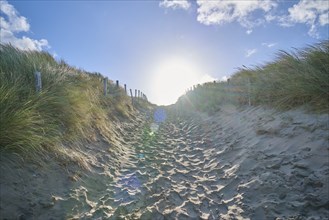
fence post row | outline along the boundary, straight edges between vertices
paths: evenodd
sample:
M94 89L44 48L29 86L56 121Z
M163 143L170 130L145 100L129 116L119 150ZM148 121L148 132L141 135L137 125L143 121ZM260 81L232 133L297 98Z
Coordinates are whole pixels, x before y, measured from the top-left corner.
M35 80L36 92L41 92L42 86L41 76L41 72L36 71L35 74Z
M41 72L37 71L34 73L35 79L35 87L37 93L41 92L42 88ZM104 77L103 80L103 86L104 96L108 95L107 94L108 78L109 77ZM146 100L147 100L147 98L145 94L143 94L139 89L138 92L138 98L142 98ZM130 93L132 100L132 105L134 105L134 99L132 89L130 89ZM127 95L127 86L128 85L124 84L124 88ZM119 80L116 81L116 85L118 88L119 84ZM137 89L135 89L135 97L137 97ZM249 102L250 104L250 100L249 98Z

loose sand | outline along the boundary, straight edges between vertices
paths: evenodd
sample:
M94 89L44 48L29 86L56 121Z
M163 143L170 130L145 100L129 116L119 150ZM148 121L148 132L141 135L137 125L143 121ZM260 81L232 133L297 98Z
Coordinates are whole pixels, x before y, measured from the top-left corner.
M1 154L1 208L1 219L257 219L329 219L329 123L327 114L318 115L305 113L301 110L278 112L261 108L249 108L237 110L234 106L222 106L221 110L213 116L197 113L184 114L168 112L163 122L153 123L150 119L146 124L141 117L129 122L122 123L116 122L115 137L110 144L97 135L81 148L80 154L84 155L88 162L91 171L87 171L74 164L64 164L50 157L46 166L22 161L17 156L17 163L8 163L15 155Z

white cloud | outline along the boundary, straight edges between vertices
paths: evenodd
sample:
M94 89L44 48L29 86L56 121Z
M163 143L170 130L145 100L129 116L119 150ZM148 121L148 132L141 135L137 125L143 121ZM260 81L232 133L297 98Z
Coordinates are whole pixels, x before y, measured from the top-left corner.
M6 1L0 1L0 10L6 17L0 16L0 35L1 43L9 43L18 48L24 50L36 50L40 51L44 48L49 48L48 40L43 39L39 40L35 40L25 36L18 37L14 35L23 32L28 32L30 29L30 25L25 17L19 15L18 11L10 4Z
M225 82L231 77L224 75L226 76L220 77L222 78L218 81L222 82Z
M318 27L320 26L329 25L329 5L328 1L310 0L302 0L288 9L289 14L280 18L280 24L283 26L292 26L295 24L299 23L308 25L310 29L309 28L308 34L313 37L318 38Z
M163 1L159 3L160 8L161 7L168 8L178 9L182 9L186 10L190 8L191 4L187 1L189 0L163 0Z
M253 30L250 29L245 32L249 35L251 34Z
M235 22L239 23L243 27L247 29L246 34L250 35L255 27L269 23L275 23L285 27L291 27L297 24L306 24L309 28L308 34L312 37L316 38L319 36L318 32L318 28L329 24L329 2L326 0L304 0L296 1L293 6L287 9L284 9L285 1L273 0L196 0L197 8L197 20L201 23L207 25L222 25ZM178 7L186 10L190 8L192 4L187 0L164 0L159 3L160 7L177 9Z
M55 52L54 51L52 55L55 59L59 57L57 53Z
M262 46L265 46L269 48L273 47L277 45L277 43L262 43Z
M314 22L319 15L327 15L328 17L329 4L327 1L311 0L303 0L299 2L299 3L288 9L290 16L292 21L300 23L314 23Z
M198 83L201 84L203 83L216 81L217 79L208 74L205 74L203 75L199 78Z
M207 25L220 25L228 23L237 22L242 26L248 29L247 33L250 32L253 27L263 24L266 20L265 18L260 18L260 17L256 19L253 13L258 12L262 12L266 15L273 9L277 7L277 3L273 0L247 0L243 1L229 0L207 1L201 0L197 0L198 8L197 10L198 14L197 20L201 23Z
M247 50L246 51L245 57L246 55L246 57L250 57L251 56L257 52L257 49L249 49Z
M321 26L323 26L329 24L329 17L328 13L324 13L326 14L321 14L319 17L319 21Z
M0 4L0 11L5 14L8 18L8 21L6 21L2 16L1 19L1 26L2 26L7 29L9 29L14 32L27 31L28 31L30 27L28 23L26 18L22 16L19 16L18 13L15 8L6 1L1 1Z

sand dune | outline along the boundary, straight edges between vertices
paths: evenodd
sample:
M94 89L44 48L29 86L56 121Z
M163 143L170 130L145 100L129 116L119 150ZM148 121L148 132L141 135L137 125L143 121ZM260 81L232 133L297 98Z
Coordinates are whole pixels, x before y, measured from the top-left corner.
M142 126L141 118L132 123L121 123L117 139L111 146L99 140L81 151L89 156L92 171L87 173L72 165L71 179L67 179L60 167L54 162L50 163L48 169L37 168L32 165L10 169L19 171L21 175L9 173L7 168L2 170L1 183L1 219L180 219L329 219L329 150L328 141L329 135L328 114L318 115L307 114L300 110L285 112L277 112L260 108L247 108L239 111L233 106L222 106L221 110L211 117L200 113L181 114L177 112L167 112L168 116L164 122L155 124L150 120ZM25 181L24 189L19 189L11 184L19 179Z

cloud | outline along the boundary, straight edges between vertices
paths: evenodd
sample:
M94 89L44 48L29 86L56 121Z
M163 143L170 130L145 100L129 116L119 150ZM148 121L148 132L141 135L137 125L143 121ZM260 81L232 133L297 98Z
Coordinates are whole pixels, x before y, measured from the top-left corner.
M257 49L249 49L247 50L246 51L245 57L246 55L246 57L250 57L251 56L257 52Z
M320 15L319 16L319 22L321 26L323 26L329 24L329 17L328 12Z
M0 10L1 14L5 15L4 17L0 16L0 35L1 43L9 43L18 48L24 50L36 50L40 51L44 48L49 48L48 40L43 39L39 40L35 40L25 36L18 37L14 35L23 32L28 32L30 29L30 25L25 17L19 15L18 11L10 4L6 1L0 1Z
M251 34L253 30L249 29L245 32L249 35Z
M328 20L328 15L329 5L327 1L309 0L303 0L299 2L299 3L288 9L289 13L289 15L292 21L298 23L304 23L313 24L319 16L322 16L327 17L326 21L324 20L320 22L321 26L329 23Z
M208 74L204 74L199 78L198 83L200 84L208 82L212 82L217 80L217 79Z
M2 17L0 17L1 19L1 26L6 29L13 31L13 32L28 31L30 27L28 23L26 18L21 16L18 16L18 13L15 8L6 1L1 1L0 4L0 11L8 17L8 21L7 21Z
M277 45L277 43L262 43L262 46L265 46L269 48L273 47Z
M207 25L222 25L227 23L238 22L242 26L248 29L247 33L251 33L253 27L258 26L262 24L266 21L265 17L263 18L259 17L259 15L257 19L253 14L261 12L266 15L273 9L277 7L277 3L273 0L250 0L243 1L229 0L207 1L201 0L197 0L198 7L197 11L198 13L197 20L201 23Z
M288 9L288 15L279 17L280 25L288 27L298 23L302 24L306 24L309 28L308 34L312 37L317 38L318 36L318 26L324 26L329 24L329 15L328 17L329 9L329 4L327 1L311 0L302 0Z
M225 75L224 77L223 75L219 81L222 82L226 82L230 77Z
M309 27L308 34L312 37L317 38L319 37L318 28L329 24L329 3L325 0L304 0L296 1L289 9L285 5L285 1L273 0L196 0L197 10L197 21L205 25L222 25L236 22L246 29L246 34L250 35L255 27L269 23L274 23L284 27L291 27L297 24L303 24ZM191 3L187 0L164 0L159 3L160 7L177 9L179 8L187 10L191 7Z
M190 8L191 4L187 1L189 0L163 0L163 1L159 3L159 5L160 7L176 9L182 9L186 10Z
M55 52L54 51L52 55L55 59L59 57L57 53Z

